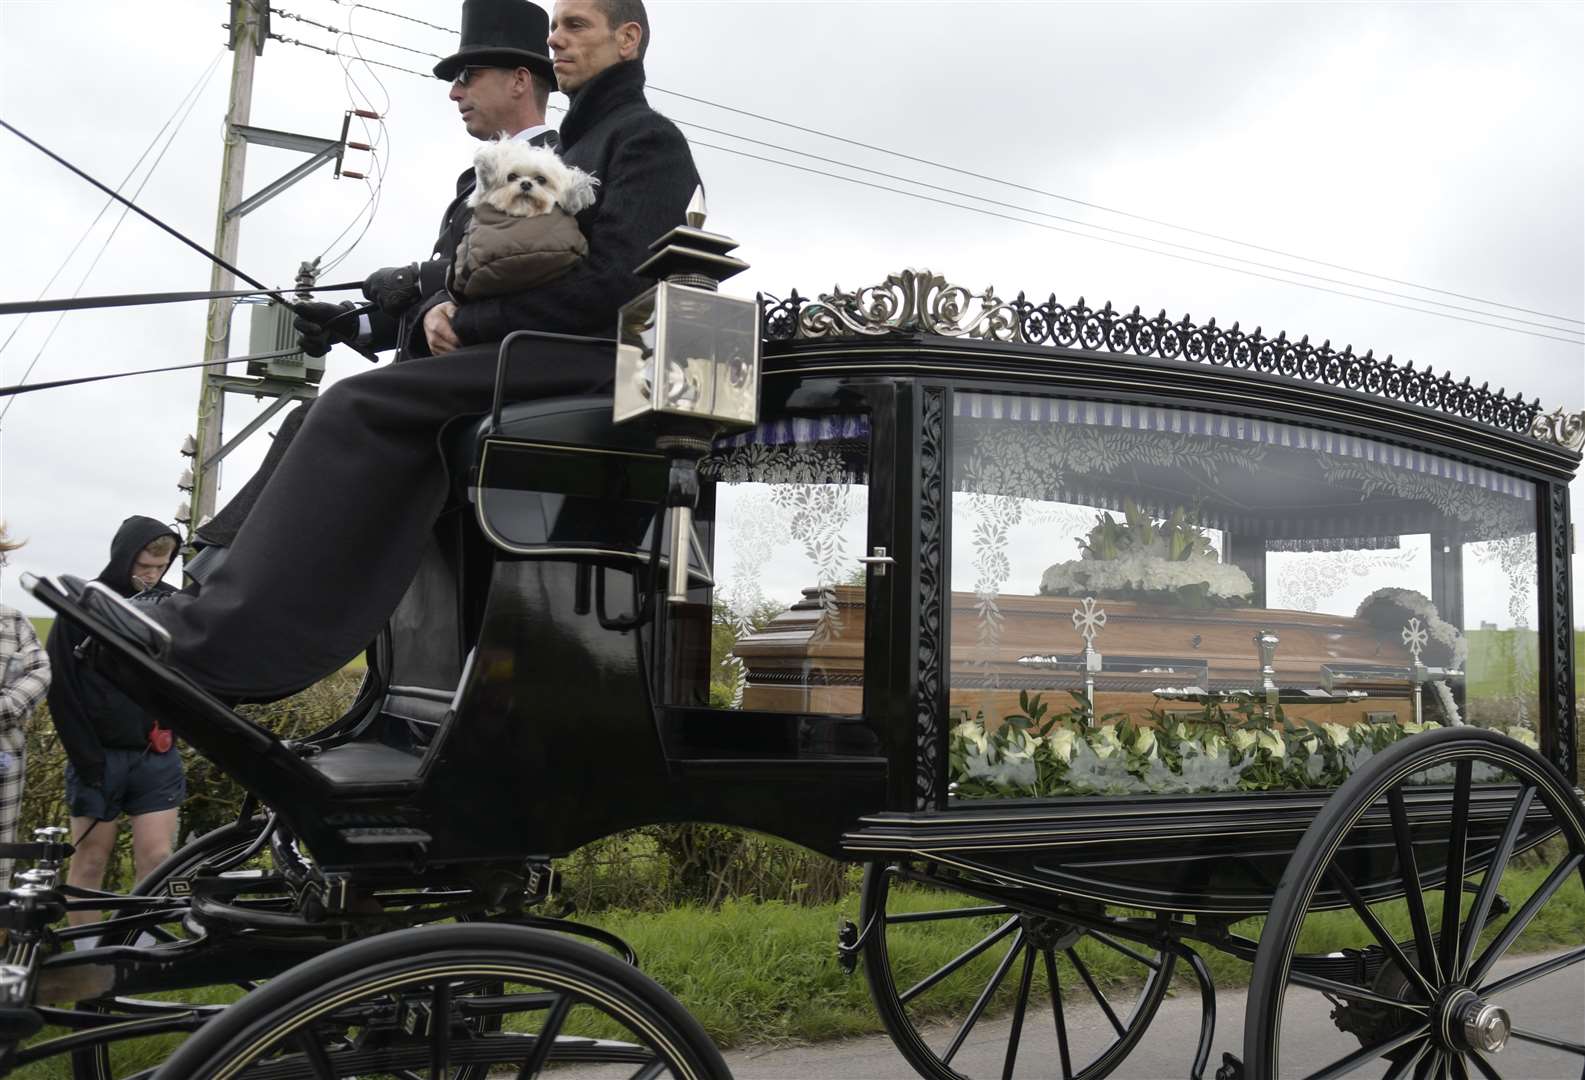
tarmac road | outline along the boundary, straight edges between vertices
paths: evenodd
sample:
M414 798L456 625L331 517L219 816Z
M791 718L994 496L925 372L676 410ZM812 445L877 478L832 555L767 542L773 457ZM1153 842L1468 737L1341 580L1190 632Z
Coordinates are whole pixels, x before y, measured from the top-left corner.
M741 1049L725 1055L736 1080L916 1080L916 1074L884 1036L801 1047ZM1199 1035L1200 1005L1198 994L1181 990L1165 1002L1142 1042L1112 1076L1121 1080L1185 1080ZM1502 996L1497 1002L1510 1011L1515 1026L1585 1043L1585 965L1577 965ZM1310 1019L1285 1025L1283 1069L1291 1062L1296 1076L1321 1067L1358 1048L1327 1019L1331 1005L1317 995ZM1512 1040L1506 1050L1488 1059L1505 1080L1580 1080L1585 1061L1574 1055ZM1003 1018L980 1023L953 1064L970 1077L999 1077L1010 1019ZM1207 1080L1214 1074L1224 1050L1242 1055L1244 990L1217 994L1217 1026ZM1019 1063L1043 1061L1045 1066L1029 1075L1060 1078L1055 1034L1025 1027ZM1070 1041L1077 1046L1085 1031L1100 1031L1107 1022L1097 1008L1069 1011ZM1502 974L1537 962L1545 956L1530 955L1497 966ZM1381 1066L1348 1075L1380 1077ZM1298 1003L1291 994L1284 1012L1291 1018Z

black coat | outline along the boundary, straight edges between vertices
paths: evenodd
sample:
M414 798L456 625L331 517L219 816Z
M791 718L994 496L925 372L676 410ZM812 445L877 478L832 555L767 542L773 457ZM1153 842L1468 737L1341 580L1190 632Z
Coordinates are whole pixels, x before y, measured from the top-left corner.
M598 177L597 202L577 216L589 244L589 257L562 277L522 293L462 303L452 322L463 345L497 341L516 329L531 329L609 337L616 336L618 308L653 283L633 272L649 255L649 245L676 225L684 224L687 206L700 182L686 139L674 124L648 106L643 92L645 73L640 61L618 64L598 74L576 93L560 128L560 153L566 162Z
M157 723L143 708L91 669L75 652L87 637L84 631L65 619L54 622L46 646L54 673L48 695L51 716L63 748L80 775L92 782L104 774L104 748L141 749L147 745L148 731ZM124 521L113 539L109 561L96 579L125 597L133 597L132 568L139 553L161 535L180 540L168 526L150 517L132 516ZM160 583L141 595L147 597L174 592L171 586Z

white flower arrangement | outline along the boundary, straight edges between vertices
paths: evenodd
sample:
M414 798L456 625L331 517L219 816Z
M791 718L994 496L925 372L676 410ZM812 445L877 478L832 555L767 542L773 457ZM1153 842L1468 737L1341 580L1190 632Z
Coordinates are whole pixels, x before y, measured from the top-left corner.
M1159 522L1131 503L1126 503L1124 522L1119 522L1109 513L1101 513L1094 528L1081 543L1082 558L1049 566L1041 577L1040 592L1046 595L1118 595L1139 594L1190 603L1232 604L1245 601L1254 590L1252 579L1238 566L1221 563L1205 531L1188 521L1186 512L1179 507L1169 518Z

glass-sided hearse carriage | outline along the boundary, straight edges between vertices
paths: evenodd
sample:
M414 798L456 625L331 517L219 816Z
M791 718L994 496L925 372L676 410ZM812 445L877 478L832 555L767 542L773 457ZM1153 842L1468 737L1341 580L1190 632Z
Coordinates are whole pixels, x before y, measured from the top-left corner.
M124 679L256 796L242 822L185 849L130 898L75 898L55 882L49 837L30 850L46 863L12 893L4 1010L13 1065L71 1048L77 1077L118 1076L109 1043L155 1032L192 1032L159 1076L537 1076L545 1066L625 1062L628 1075L721 1076L725 1069L696 1024L623 960L568 941L580 928L536 915L549 861L597 838L646 822L698 820L755 828L867 866L860 915L840 933L839 960L863 966L887 1030L921 1076L1100 1077L1121 1067L1178 977L1199 988L1204 1023L1182 1049L1181 1075L1207 1073L1216 1012L1204 948L1254 963L1243 1044L1223 1076L1579 1077L1585 1062L1585 931L1585 811L1578 790L1566 484L1580 461L1565 421L1514 398L1350 351L1104 309L1002 301L911 270L861 293L762 301L758 417L708 442L659 413L614 425L610 398L511 404L451 440L458 491L353 712L320 736L289 746L247 723L119 634L70 583L38 582L37 596L95 629ZM68 905L113 909L92 950L45 926ZM229 1007L194 1003L188 989L237 982L252 989ZM743 337L724 333L690 363L743 362ZM538 347L529 334L503 345L503 365ZM40 1023L70 1029L45 1044Z

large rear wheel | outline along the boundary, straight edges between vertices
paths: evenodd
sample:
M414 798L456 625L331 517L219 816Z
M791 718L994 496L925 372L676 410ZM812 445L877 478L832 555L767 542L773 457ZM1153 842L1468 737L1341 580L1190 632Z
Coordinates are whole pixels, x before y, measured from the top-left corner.
M1555 768L1517 741L1480 729L1460 726L1402 740L1372 760L1338 789L1303 836L1279 887L1262 933L1250 988L1245 1032L1246 1074L1249 1078L1365 1076L1427 1080L1578 1078L1585 1074L1585 955L1579 911L1585 910L1585 807ZM1337 964L1324 970L1296 955L1313 934L1331 942Z

